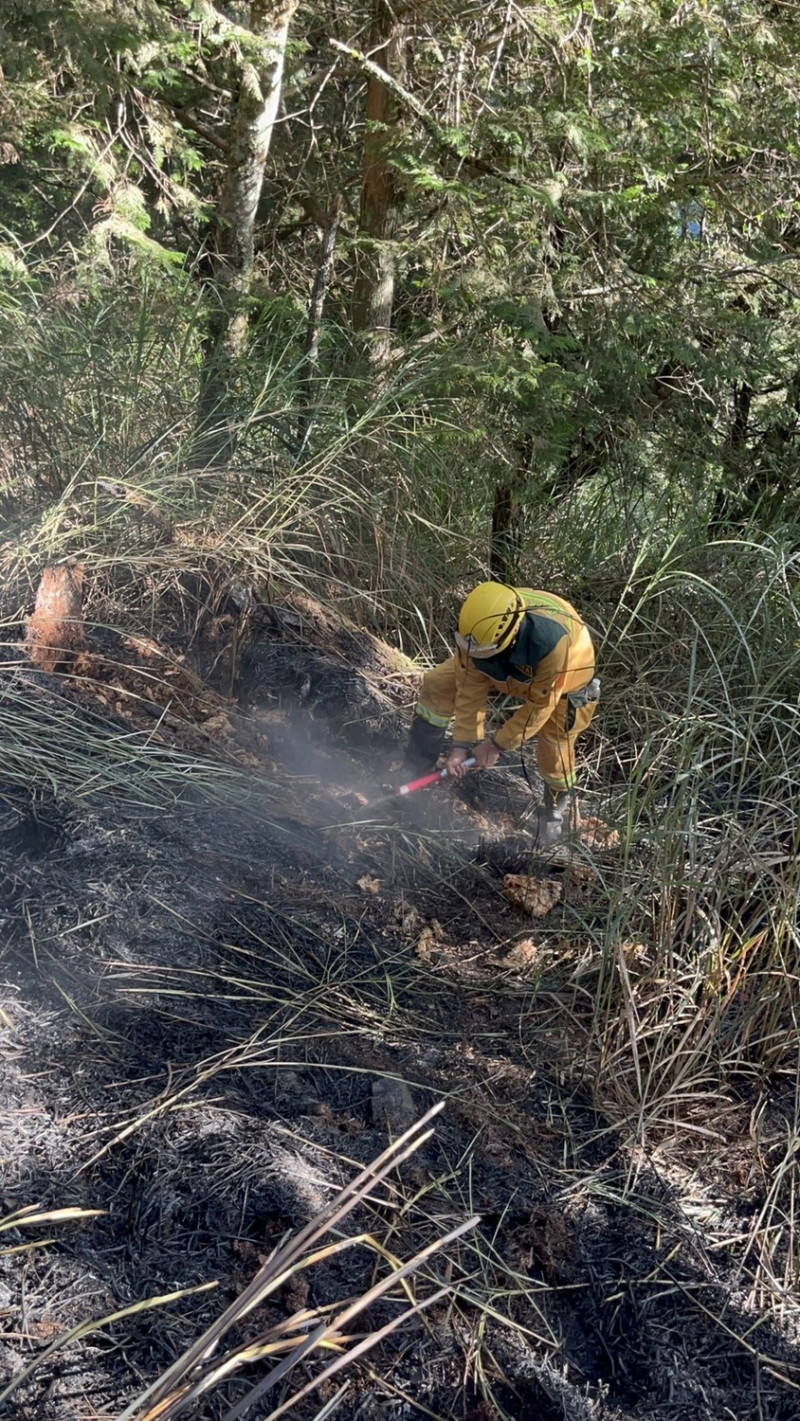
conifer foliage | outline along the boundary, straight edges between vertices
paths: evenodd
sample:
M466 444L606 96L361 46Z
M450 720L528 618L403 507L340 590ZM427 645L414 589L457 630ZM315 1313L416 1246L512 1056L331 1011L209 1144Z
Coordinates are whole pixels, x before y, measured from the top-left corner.
M696 504L717 531L790 499L798 412L796 259L798 172L797 18L793 8L749 0L736 4L478 5L232 3L86 0L32 6L9 0L0 18L3 64L0 111L2 262L11 290L3 315L11 331L34 302L101 304L144 280L160 284L162 314L196 298L189 345L178 345L197 377L194 404L201 427L220 414L208 457L229 459L263 377L265 329L302 323L328 211L340 192L344 205L327 305L327 371L385 383L386 370L447 350L428 393L458 403L479 473L463 491L466 519L493 520L496 569L510 573L541 505L585 487L658 487ZM130 299L117 318L133 326L141 311Z

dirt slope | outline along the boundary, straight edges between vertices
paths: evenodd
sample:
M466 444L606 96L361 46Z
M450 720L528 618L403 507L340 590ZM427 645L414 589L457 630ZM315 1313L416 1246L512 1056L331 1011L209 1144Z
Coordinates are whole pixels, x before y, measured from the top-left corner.
M740 1244L760 1200L747 1172L727 1180L636 1149L629 1130L598 1115L589 1076L559 994L566 960L580 955L575 923L592 917L592 854L535 868L545 914L534 918L503 894L503 874L529 864L524 815L531 793L519 765L404 806L377 804L414 690L406 667L387 650L303 605L264 616L238 669L237 706L195 686L195 700L147 696L175 721L159 733L222 760L243 778L214 804L189 793L176 805L132 808L120 795L81 799L6 791L0 836L3 882L0 1150L3 1214L33 1205L103 1211L81 1220L10 1226L0 1236L0 1379L41 1361L0 1412L32 1421L114 1418L236 1297L275 1242L313 1217L346 1181L435 1099L447 1099L434 1135L400 1172L391 1195L365 1205L346 1227L369 1233L401 1260L475 1211L482 1223L416 1281L421 1296L438 1276L451 1284L451 1299L386 1342L353 1375L337 1406L339 1418L604 1418L608 1421L789 1421L799 1413L800 1354L790 1328L759 1317ZM325 1259L247 1319L238 1339L252 1338L299 1307L322 1308L365 1291L376 1278L376 1254L365 1246ZM69 688L71 711L93 725L102 710L130 714L124 671L116 690L89 659ZM124 1318L43 1354L75 1324L214 1280L218 1286ZM233 1380L186 1414L220 1418L244 1388ZM28 701L56 694L48 679L26 681ZM369 1325L383 1325L399 1306L393 1297L374 1309ZM303 1404L298 1415L316 1416L326 1396ZM164 680L149 650L152 686Z

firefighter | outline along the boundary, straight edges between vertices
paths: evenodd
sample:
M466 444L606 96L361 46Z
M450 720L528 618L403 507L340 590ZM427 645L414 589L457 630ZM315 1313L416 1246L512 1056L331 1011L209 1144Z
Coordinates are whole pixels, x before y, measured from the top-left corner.
M592 719L599 692L593 644L588 629L570 603L555 594L488 581L476 586L460 609L455 654L425 674L415 710L403 771L421 774L433 768L442 752L445 733L454 716L453 743L444 765L457 779L468 772L463 763L470 756L480 768L494 766L502 753L516 750L527 740L537 736L537 763L544 785L544 803L539 814L539 837L550 843L560 837L575 781L575 741ZM484 738L487 695L491 690L523 701L490 738Z

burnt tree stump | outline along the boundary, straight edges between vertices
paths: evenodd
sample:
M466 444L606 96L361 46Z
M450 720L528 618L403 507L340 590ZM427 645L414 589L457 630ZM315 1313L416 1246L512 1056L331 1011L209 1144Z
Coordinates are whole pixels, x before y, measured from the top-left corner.
M82 598L84 568L82 564L72 561L47 567L43 570L33 613L27 620L25 646L31 661L40 669L52 673L85 646L83 623Z

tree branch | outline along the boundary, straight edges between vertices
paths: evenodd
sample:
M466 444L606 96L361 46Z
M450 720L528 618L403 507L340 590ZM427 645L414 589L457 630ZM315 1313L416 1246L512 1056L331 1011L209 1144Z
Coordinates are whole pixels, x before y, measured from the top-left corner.
M228 156L230 149L230 144L206 126L197 121L188 111L176 103L164 100L165 106L171 110L178 122L191 130L225 155Z
M439 124L419 101L402 85L382 68L357 49L333 38L329 38L328 43L333 50L353 60L364 73L384 84L417 119L438 147L455 159L482 174L493 177L506 184L533 194L550 210L554 208L552 200L545 191L523 178L504 172L476 154L465 154L457 143L444 132Z

